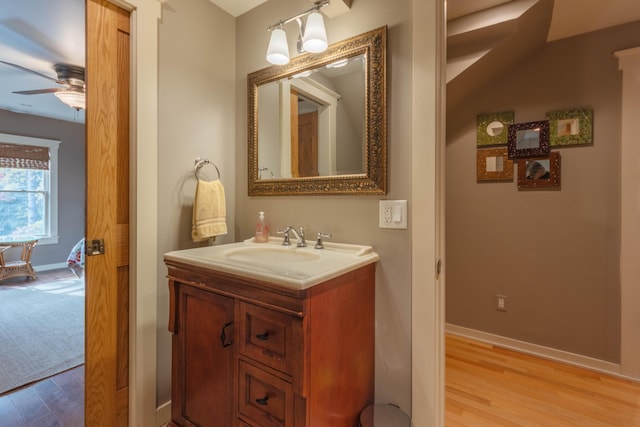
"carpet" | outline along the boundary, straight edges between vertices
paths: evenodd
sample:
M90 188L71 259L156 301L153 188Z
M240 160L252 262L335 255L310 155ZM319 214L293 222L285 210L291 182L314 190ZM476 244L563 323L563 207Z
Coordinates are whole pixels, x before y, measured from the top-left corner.
M80 365L84 363L84 282L80 279L62 280L28 286L4 286L0 283L0 394L21 386L50 376Z

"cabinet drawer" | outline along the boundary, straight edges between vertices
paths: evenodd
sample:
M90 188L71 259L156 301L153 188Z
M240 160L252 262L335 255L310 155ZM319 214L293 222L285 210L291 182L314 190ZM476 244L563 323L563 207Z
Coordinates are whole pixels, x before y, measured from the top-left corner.
M293 376L297 374L296 366L301 364L302 356L302 343L301 320L286 314L254 305L242 301L239 306L239 336L239 352L244 355L280 371Z
M238 393L239 397L238 406L239 416L246 419L249 424L262 427L293 427L294 417L294 396L292 384L244 361L239 361Z

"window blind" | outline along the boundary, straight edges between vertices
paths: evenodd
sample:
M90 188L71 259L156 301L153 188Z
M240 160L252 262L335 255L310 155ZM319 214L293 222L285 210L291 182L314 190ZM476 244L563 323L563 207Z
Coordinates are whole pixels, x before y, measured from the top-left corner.
M2 143L0 141L0 167L20 169L30 169L49 170L49 160L50 156L48 147L44 147L25 145Z

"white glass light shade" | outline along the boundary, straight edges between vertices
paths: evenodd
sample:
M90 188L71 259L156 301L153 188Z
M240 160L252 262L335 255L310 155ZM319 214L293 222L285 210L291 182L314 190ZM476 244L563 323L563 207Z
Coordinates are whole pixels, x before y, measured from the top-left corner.
M85 109L85 95L82 91L78 90L70 89L65 89L67 90L58 91L54 93L56 97L69 106L78 110L81 109Z
M268 62L277 65L283 65L289 63L289 50L285 31L281 28L277 28L272 30L266 58Z
M306 52L317 53L322 52L327 49L328 45L327 38L322 16L319 12L312 12L307 18L305 29L302 39L303 39L303 47Z

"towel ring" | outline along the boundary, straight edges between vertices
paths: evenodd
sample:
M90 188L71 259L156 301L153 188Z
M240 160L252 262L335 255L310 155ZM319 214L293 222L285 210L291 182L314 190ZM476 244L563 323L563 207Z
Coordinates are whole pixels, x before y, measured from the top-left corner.
M195 171L194 173L197 180L201 180L200 179L198 175L199 170L204 166L208 164L210 164L214 166L216 170L218 175L218 179L222 178L221 177L220 172L216 164L206 159L196 159Z

